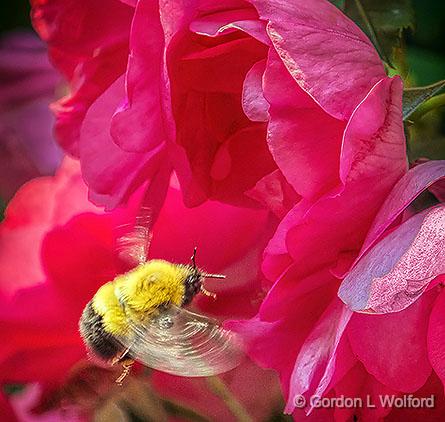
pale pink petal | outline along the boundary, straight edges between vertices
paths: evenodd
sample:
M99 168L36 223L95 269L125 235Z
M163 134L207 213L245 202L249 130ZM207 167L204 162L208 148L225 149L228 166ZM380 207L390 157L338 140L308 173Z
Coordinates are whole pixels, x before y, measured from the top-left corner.
M266 60L261 60L253 65L247 74L243 84L242 99L242 104L244 112L249 119L253 121L264 122L269 121L269 112L268 114L269 105L264 97L262 84L263 76L266 66Z
M373 45L358 27L329 1L309 0L251 0L259 12L261 18L268 21L267 30L274 46L291 75L327 112L340 119L348 119L355 108L377 81L385 77L384 67Z
M405 392L414 392L424 384L431 372L431 366L428 360L427 352L426 333L429 317L430 308L436 296L436 292L428 292L419 300L402 312L383 315L367 315L354 313L347 329L347 333L353 350L357 357L364 365L369 373L376 377L378 381L395 390Z
M395 220L401 213L419 194L430 186L436 181L445 177L445 161L428 161L409 170L397 183L388 196L376 217L369 231L362 248L360 255L357 260L361 258L372 245Z
M26 386L25 390L13 396L10 401L16 413L19 418L20 422L58 422L62 421L67 422L80 422L84 420L81 418L73 412L60 410L53 410L40 415L33 412L33 408L38 404L40 395L42 394L42 388L37 384L33 384ZM4 419L5 422L11 422L10 420Z
M340 298L354 311L373 313L399 312L409 306L419 298L427 287L430 281L439 275L445 273L445 206L438 206L418 214L408 220L394 230L379 242L361 259L344 280L339 291Z
M290 383L290 390L285 410L286 412L291 413L295 408L295 396L304 394L308 396L317 396L321 397L328 387L335 371L336 352L344 331L353 313L347 309L339 300L335 299L334 300L317 323L305 341L296 360L294 368L292 372ZM310 404L307 409L309 413L312 409L312 407Z

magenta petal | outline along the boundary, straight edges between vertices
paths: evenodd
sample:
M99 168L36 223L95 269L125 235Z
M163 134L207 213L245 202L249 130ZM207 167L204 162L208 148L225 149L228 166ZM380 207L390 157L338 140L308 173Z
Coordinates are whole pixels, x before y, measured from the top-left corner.
M428 329L428 353L431 364L434 370L443 382L445 384L445 293L443 290L439 295L434 304L430 317Z
M92 3L87 0L56 0L52 1L32 0L32 15L34 27L41 37L48 43L50 56L54 65L63 73L70 83L70 93L56 104L56 135L61 146L71 153L77 155L81 124L89 107L125 70L128 52L128 34L133 12L132 8L118 1L99 0Z
M275 170L258 181L253 188L245 192L246 195L251 198L256 200L274 213L280 219L284 217L294 204L300 200L299 196L289 184L282 174L280 170Z
M340 161L340 177L344 184L348 179L354 179L360 173L364 178L363 182L366 182L366 174L377 169L385 170L386 174L385 178L401 175L408 167L400 158L405 155L405 141L402 119L402 99L403 87L402 80L398 77L394 78L385 78L376 83L359 106L355 109L347 126L344 135ZM395 164L386 166L390 161Z
M145 154L125 152L116 145L109 134L103 128L108 126L116 106L124 95L124 85L122 76L90 107L82 127L80 142L80 152L83 175L90 189L90 198L99 205L104 205L108 208L113 208L123 201L140 185L150 178L158 170L160 155L161 157L163 144Z
M344 331L352 314L339 300L335 299L322 316L315 327L305 341L298 356L291 376L289 397L286 406L285 411L291 413L295 408L295 396L307 393L308 396L321 396L325 392L331 381L335 370L336 352ZM312 405L307 411L312 411Z
M347 332L353 351L364 365L369 373L375 376L377 380L395 390L405 392L414 392L424 384L431 372L431 366L428 360L427 351L426 337L430 308L436 296L436 292L428 292L418 301L402 312L383 315L374 315L354 314L347 328Z
M381 400L381 396L386 395L397 395L398 392L386 386L375 379L372 375L368 374L362 364L357 363L335 387L335 397L341 397L360 398L364 405L357 408L339 407L335 409L335 421L348 421L356 419L366 421L380 421L391 412L391 407L382 406Z
M339 297L354 311L373 313L384 313L400 311L409 306L420 297L432 279L445 272L445 206L439 206L415 215L398 227L378 243L363 257L346 277L339 290Z
M251 0L260 13L260 17L268 21L267 30L276 50L293 78L330 114L341 119L348 119L354 109L378 80L385 77L383 65L371 42L353 22L328 1L310 0Z
M299 352L302 345L333 297L335 297L335 284L330 282L330 286L323 285L304 292L299 295L290 290L289 294L293 299L293 312L273 322L263 321L260 314L250 320L240 321L229 321L225 324L228 328L238 332L245 342L247 351L250 357L264 367L273 368L279 372L285 395L289 392L291 375Z
M445 161L429 161L411 169L399 180L390 193L375 219L362 248L360 255L357 260L363 255L401 213L419 194L430 186L436 181L445 177Z
M263 75L265 70L266 62L265 60L261 60L253 65L247 74L243 84L242 101L243 111L250 120L260 122L266 122L269 118L269 112L268 114L269 105L265 98L264 99L262 84Z
M212 37L231 32L235 30L240 30L248 34L259 41L267 45L271 43L267 35L264 22L259 20L257 12L252 8L238 8L240 9L227 10L210 13L193 20L190 25L190 30L195 33Z
M282 261L286 253L292 256L296 264L308 272L330 263L334 266L341 252L350 251L358 251L381 204L397 181L406 170L405 140L401 123L401 88L400 80L387 78L379 82L355 111L344 134L342 157L345 161L343 174L344 188L338 196L326 195L314 204L310 201L302 200L283 218L266 250L264 268L272 275L277 275L278 263L273 261ZM371 128L363 127L355 120L368 113L379 117L379 125L371 125Z
M111 127L111 133L116 143L126 151L131 152L148 151L166 140L166 136L163 121L162 92L167 87L163 79L163 58L164 36L159 17L158 3L148 1L140 1L136 8L132 24L130 38L130 50L126 78L126 90L127 96L125 105L119 109L112 118Z
M305 197L312 198L318 196L339 184L338 169L342 135L345 128L345 123L334 118L325 112L296 84L283 65L276 52L272 50L269 54L264 79L264 96L270 105L270 121L268 127L268 140L269 148L278 166L297 193Z

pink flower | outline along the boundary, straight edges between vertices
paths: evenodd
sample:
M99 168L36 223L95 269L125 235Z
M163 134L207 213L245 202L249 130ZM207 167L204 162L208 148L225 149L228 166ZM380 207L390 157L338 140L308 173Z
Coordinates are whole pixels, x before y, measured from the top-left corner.
M421 397L426 390L435 395L438 409L444 405L443 388L437 380L445 381L443 337L445 333L443 321L444 304L442 284L444 280L445 207L442 203L413 215L404 211L421 192L445 177L445 161L432 161L413 168L400 179L389 194L370 226L360 252L354 254L355 262L347 273L342 269L352 266L350 259L343 262L341 256L323 269L301 277L299 268L292 263L275 284L260 308L259 314L251 321L233 322L228 325L251 339L250 354L266 367L272 367L280 371L283 387L289 395L286 411L295 412L295 396L304 395L309 402L311 396L338 396L359 397L389 395L401 396L411 393ZM305 410L319 420L345 420L353 414L365 418L391 417L401 411L376 407L323 413L309 404ZM338 278L344 278L338 294L348 307L337 299ZM278 345L286 345L294 352L284 351Z
M287 199L283 200L282 189L293 197L302 197L314 200L342 183L338 168L343 133L355 109L377 82L385 77L384 69L370 42L358 28L328 1L211 1L161 2L159 6L148 0L122 2L117 0L95 2L94 6L88 1L33 0L34 26L49 45L52 60L70 81L71 93L56 106L58 140L67 151L80 157L83 173L95 203L111 208L125 201L136 188L148 180L153 184L167 184L171 167L176 170L187 205L195 206L209 198L246 206L271 205L279 216L287 211ZM273 205L268 195L271 186L274 190Z
M78 332L78 321L83 308L99 286L123 270L114 247L116 229L119 225L134 218L140 202L140 194L132 198L129 206L105 214L88 202L86 188L81 179L78 164L67 158L55 177L35 179L20 189L7 208L5 219L0 226L0 259L5 265L0 266L0 306L1 335L9 341L2 344L0 351L1 384L38 382L45 390L39 410L45 410L50 402L62 397L63 388L69 388L69 397L89 402L81 389L72 387L81 372L79 365L86 357L86 351ZM261 251L267 239L268 212L261 210L247 209L209 201L193 209L184 208L176 181L172 180L164 205L154 226L151 257L160 257L177 262L188 262L194 246L198 246L197 262L211 272L223 272L228 276L224 283L209 282L207 288L217 293L217 301L204 297L196 301L196 306L206 313L221 317L235 315L240 318L248 318L255 313L260 286L256 283ZM277 396L268 394L275 383L274 375L263 371L247 362L225 378L253 415L260 415ZM168 384L180 385L184 393L174 395L185 401L194 402L186 395L187 385L199 390L204 388L202 384L158 374L159 391L167 394ZM245 373L269 387L252 395L239 383ZM224 403L216 399L208 411L218 415L228 415ZM104 395L110 388L111 382L100 388Z
M401 80L387 78L378 82L353 112L344 132L340 152L340 160L337 169L339 182L315 202L305 198L295 204L281 221L265 252L263 264L263 272L274 284L261 306L258 315L250 321L231 323L229 327L243 333L251 342L250 355L265 366L279 370L284 392L288 397L286 411L291 412L295 409L294 399L298 394L321 395L328 390L336 368L336 350L340 347L343 332L351 317L351 312L343 306L336 296L338 285L337 274L346 272L359 251L375 216L392 187L406 171L406 155L401 113Z
M50 102L55 99L56 86L60 79L47 60L45 47L33 34L25 32L18 32L3 35L0 41L0 174L0 197L4 200L9 200L21 184L34 177L47 174L53 174L61 159L61 153L54 141L51 132L51 127L54 120L48 108Z

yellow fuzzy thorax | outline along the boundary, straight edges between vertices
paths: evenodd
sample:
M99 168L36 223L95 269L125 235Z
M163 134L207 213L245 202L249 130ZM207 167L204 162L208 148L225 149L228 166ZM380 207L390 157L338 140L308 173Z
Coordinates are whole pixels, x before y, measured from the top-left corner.
M167 303L181 306L185 291L185 280L190 273L190 268L161 260L151 260L122 275L117 276L113 281L105 284L98 290L93 299L93 308L102 317L105 330L114 335L126 335L128 328L127 318L130 314L132 319L143 321L148 316L154 313L161 306Z

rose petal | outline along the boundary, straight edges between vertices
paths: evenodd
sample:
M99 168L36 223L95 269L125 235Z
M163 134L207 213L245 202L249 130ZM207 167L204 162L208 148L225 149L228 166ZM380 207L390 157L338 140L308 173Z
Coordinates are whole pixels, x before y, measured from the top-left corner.
M275 171L265 176L257 182L253 188L245 192L246 195L256 200L272 211L278 218L282 219L296 202L300 200L299 196L289 184L280 171L281 170L275 170Z
M391 412L391 407L382 406L382 397L387 396L397 396L397 392L376 380L372 375L368 374L362 364L358 363L350 371L335 387L335 397L345 397L362 400L363 406L359 406L359 408L346 406L343 408L340 406L335 409L335 420L343 421L350 420L355 418L372 421L380 420L386 416Z
M357 261L361 258L372 245L401 213L419 194L430 186L436 181L445 177L445 161L430 161L410 169L397 183L392 190L376 217L368 233Z
M354 311L373 313L399 312L409 306L420 297L432 279L445 272L445 206L438 206L416 215L398 227L378 243L361 259L344 280L339 290L339 297Z
M355 111L344 134L343 155L348 162L353 163L348 172L344 171L344 190L337 196L332 197L328 194L314 204L310 201L302 200L283 218L266 250L263 268L271 275L282 272L284 268L279 271L279 262L287 262L287 252L305 275L329 263L334 267L342 252L358 251L366 235L367 231L381 204L396 182L406 171L405 141L401 124L401 80L388 78L379 82ZM354 120L367 113L380 116L379 125L373 125L370 131Z
M246 8L236 8L231 10L215 11L192 21L190 25L190 30L198 34L214 37L220 35L229 33L235 30L240 30L248 34L259 41L267 45L271 43L267 35L265 24L258 19L258 14L254 8Z
M393 409L389 415L385 418L385 422L416 422L420 421L437 422L442 422L445 411L445 399L443 389L443 384L434 372L433 372L428 380L421 389L415 392L414 397L430 399L433 395L433 407L425 406L414 409L410 406L398 407Z
M432 309L429 322L428 331L428 353L431 364L434 370L443 382L445 382L445 307L445 295L443 290L439 295Z
M405 392L414 392L424 384L431 372L431 366L428 360L426 341L426 334L430 308L436 296L436 292L428 292L419 300L402 312L383 315L374 315L354 314L347 329L347 333L353 350L368 372L374 376L378 381L395 390Z
M308 0L251 0L259 12L261 18L268 21L267 32L283 62L294 79L330 114L340 119L348 119L355 108L377 81L385 77L383 65L373 45L358 27L338 9L328 1Z
M63 224L80 211L97 210L87 199L87 193L79 171L79 165L76 161L66 158L54 177L43 177L32 180L22 187L11 201L5 212L5 217L0 226L0 284L3 291L9 294L21 287L43 281L44 275L40 259L40 250L38 246L45 235L54 225ZM27 265L23 265L25 261Z
M335 369L336 351L344 331L352 314L339 300L335 299L326 310L305 341L295 362L295 365L291 377L290 386L290 390L287 403L285 408L285 412L290 413L295 409L295 397L299 395L317 396L321 397L328 387L334 374ZM307 410L311 412L314 404L310 404Z
M164 36L160 21L158 3L149 1L140 1L136 8L131 27L129 60L127 68L125 85L126 89L126 103L118 109L111 120L111 133L118 146L129 152L143 152L150 151L168 138L164 126L163 92L166 88L163 76L163 70ZM171 119L172 115L166 118Z
M331 189L340 183L338 176L338 169L342 135L345 127L344 123L335 119L323 111L295 82L290 76L276 53L272 50L269 54L264 79L264 95L269 105L270 122L268 126L268 142L270 150L279 168L298 194L308 198L313 198Z
M48 44L52 61L71 83L71 93L60 101L55 107L57 117L56 128L56 135L62 147L74 155L78 155L78 144L81 124L90 105L124 72L127 60L129 28L134 9L116 0L100 0L92 4L87 0L56 0L50 2L46 0L32 0L32 7L33 24L37 32Z
M243 84L242 101L243 111L250 120L260 122L265 122L269 120L269 112L268 114L269 105L265 98L264 99L262 84L263 75L266 67L266 60L261 60L253 65L247 74Z
M104 205L108 209L114 208L123 201L139 186L154 176L158 170L163 147L162 143L145 154L124 152L113 141L109 133L104 132L104 127L108 127L115 109L124 94L124 82L122 76L108 88L89 109L82 126L80 142L80 154L82 166L82 173L90 189L90 197L97 205Z

